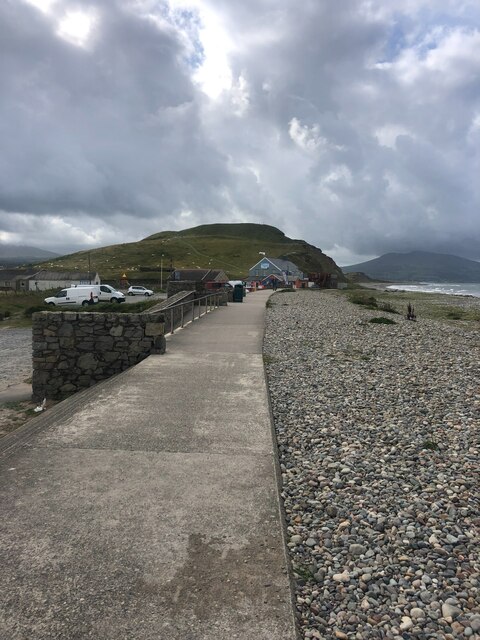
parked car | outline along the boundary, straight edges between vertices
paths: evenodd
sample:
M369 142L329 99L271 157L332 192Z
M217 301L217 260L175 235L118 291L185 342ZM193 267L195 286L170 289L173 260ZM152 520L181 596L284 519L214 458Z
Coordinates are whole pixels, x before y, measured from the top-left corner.
M93 288L97 292L99 301L104 302L125 302L125 295L121 292L115 289L111 286L106 284L99 285L75 285L75 288L78 289Z
M125 301L125 295L121 292L106 284L102 284L100 287L99 301L107 301L120 303Z
M44 299L45 303L52 306L59 306L61 305L68 306L96 304L99 300L98 292L99 286L96 285L85 287L70 287L60 290L55 296L51 296Z
M135 286L130 286L127 293L130 296L136 295L151 296L153 295L153 291L142 286L141 286L133 285Z

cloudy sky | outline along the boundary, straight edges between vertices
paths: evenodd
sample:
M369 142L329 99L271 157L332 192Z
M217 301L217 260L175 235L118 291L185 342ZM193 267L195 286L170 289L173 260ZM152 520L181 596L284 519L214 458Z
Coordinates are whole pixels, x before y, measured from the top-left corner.
M138 240L153 233L215 222L258 222L277 226L290 236L307 240L344 265L392 251L426 250L450 253L480 260L480 3L474 0L196 0L0 0L0 242L27 244L60 252Z

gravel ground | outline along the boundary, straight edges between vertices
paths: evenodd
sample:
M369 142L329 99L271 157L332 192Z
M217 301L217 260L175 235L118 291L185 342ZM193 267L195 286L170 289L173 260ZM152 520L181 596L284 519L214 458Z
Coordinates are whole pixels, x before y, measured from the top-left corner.
M278 444L283 483L282 491L287 521L287 542L296 582L295 593L298 620L303 638L377 639L429 639L480 638L479 543L480 508L478 495L480 382L478 330L431 320L410 321L394 315L397 325L370 324L368 318L388 314L365 310L347 301L342 293L301 291L274 295L269 305L266 323L265 358ZM468 299L468 305L480 305L480 299Z
M13 384L23 382L32 375L32 332L30 328L27 329L0 329L0 391Z

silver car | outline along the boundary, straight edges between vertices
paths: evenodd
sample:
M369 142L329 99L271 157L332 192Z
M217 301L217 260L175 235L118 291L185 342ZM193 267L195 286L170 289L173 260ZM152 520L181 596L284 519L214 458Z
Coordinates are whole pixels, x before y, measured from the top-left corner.
M131 296L135 295L152 296L154 292L142 286L138 286L134 285L136 286L130 286L127 292L128 295Z

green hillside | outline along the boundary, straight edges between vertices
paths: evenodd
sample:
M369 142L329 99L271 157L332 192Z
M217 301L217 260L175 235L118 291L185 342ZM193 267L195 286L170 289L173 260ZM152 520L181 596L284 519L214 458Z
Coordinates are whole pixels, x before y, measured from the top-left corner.
M90 265L91 270L99 273L102 279L117 281L124 272L131 282L160 283L161 267L163 261L163 280L167 278L171 268L214 268L223 269L231 279L246 277L249 270L260 258L259 252L265 252L268 257L289 259L304 271L337 273L340 279L344 279L340 268L318 248L303 241L290 239L280 230L272 226L256 224L214 224L200 226L178 232L166 231L158 233L137 242L109 246L60 257L37 265L44 269L88 271Z

